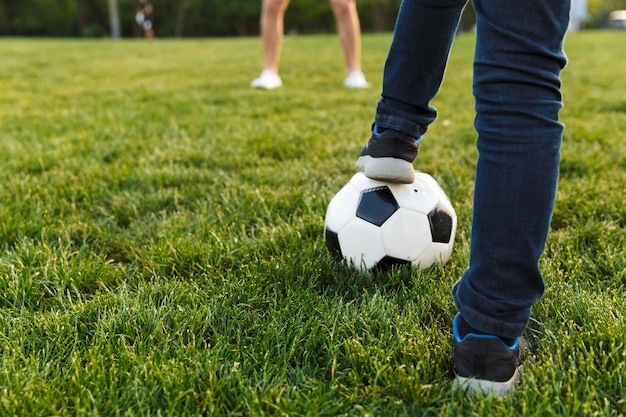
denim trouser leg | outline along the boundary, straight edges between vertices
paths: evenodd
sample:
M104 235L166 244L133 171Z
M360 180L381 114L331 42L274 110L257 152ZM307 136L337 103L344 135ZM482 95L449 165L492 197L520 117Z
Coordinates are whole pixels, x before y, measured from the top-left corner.
M475 195L469 268L453 289L455 303L469 324L482 331L510 338L518 336L528 322L531 306L543 293L545 287L537 264L544 248L555 198L560 148L563 127L558 121L561 100L559 74L565 63L562 44L569 17L570 0L473 0L477 18L477 41L474 70L474 87L479 158L476 170ZM416 136L423 134L437 114L429 104L440 86L450 48L465 0L404 0L398 16L394 37L385 67L382 96L377 107L376 122L379 126L398 130Z
M475 125L478 135L479 160L477 165L471 243L470 267L453 289L456 305L470 324L480 330L504 337L517 337L529 321L531 305L543 294L544 286L538 263L544 249L555 199L563 127L558 121L558 113L562 106L559 74L566 62L562 47L563 38L568 24L570 0L474 0L473 4L477 15L477 42L474 67L474 93L476 101Z
M436 116L436 110L428 104L440 88L451 45L457 30L459 19L467 0L404 0L401 5L394 31L394 36L385 65L382 96L378 104L375 123L380 127L393 129L417 137L424 134L429 124L433 122Z

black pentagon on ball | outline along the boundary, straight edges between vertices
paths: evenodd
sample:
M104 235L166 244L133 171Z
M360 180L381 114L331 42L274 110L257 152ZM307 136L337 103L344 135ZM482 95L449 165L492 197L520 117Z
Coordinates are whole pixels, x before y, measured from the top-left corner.
M389 256L385 256L375 265L374 270L377 272L385 272L389 271L393 267L409 267L412 263L409 261L396 258Z
M449 243L452 237L453 219L450 213L444 208L440 206L436 206L428 215L433 242L444 243Z
M331 255L335 260L339 261L343 258L337 233L325 227L325 243Z
M397 210L399 209L399 205L396 200L391 190L386 186L382 186L363 190L361 193L359 202L357 206L356 216L375 225L380 226Z

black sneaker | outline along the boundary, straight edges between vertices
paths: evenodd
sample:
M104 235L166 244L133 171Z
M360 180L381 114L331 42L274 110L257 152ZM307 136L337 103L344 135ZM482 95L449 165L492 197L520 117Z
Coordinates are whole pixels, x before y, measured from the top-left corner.
M415 177L415 173L412 163L417 156L419 149L419 141L415 138L398 131L388 129L379 134L375 125L371 137L363 148L357 162L357 166L364 172L367 177L377 180L396 183L413 183Z
M501 338L491 335L472 333L468 333L462 336L458 326L462 316L458 313L453 322L454 352L454 362L457 375L457 383L470 394L480 393L502 397L512 393L520 377L522 368L521 364L527 344L524 338L518 337L509 344L505 343Z

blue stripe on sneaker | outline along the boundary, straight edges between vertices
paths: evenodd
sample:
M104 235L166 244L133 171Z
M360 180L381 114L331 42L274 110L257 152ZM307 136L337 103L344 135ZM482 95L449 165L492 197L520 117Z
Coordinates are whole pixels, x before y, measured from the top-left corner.
M372 130L374 134L374 135L378 136L383 133L378 130L378 128L377 124L374 123L373 129ZM422 138L422 136L419 136L415 138L415 142L419 144L421 142Z
M518 348L520 338L518 336L512 345L508 345L503 342L501 338L495 335L481 334L473 333L469 333L462 337L458 329L458 320L461 318L460 313L457 313L453 321L453 334L454 338L457 343L461 343L469 336L480 339L496 339L502 343L508 349L512 351Z

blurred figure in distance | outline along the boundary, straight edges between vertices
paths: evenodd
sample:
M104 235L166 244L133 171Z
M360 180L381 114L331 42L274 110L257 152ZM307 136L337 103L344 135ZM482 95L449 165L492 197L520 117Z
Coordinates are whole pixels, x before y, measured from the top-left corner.
M290 0L263 0L261 14L261 35L263 40L264 68L259 77L251 81L251 87L263 89L274 89L282 86L282 80L279 75L279 64L284 33L284 16ZM344 86L350 88L369 88L369 84L361 70L361 42L360 23L356 6L356 0L329 0L336 20L338 34L345 58L347 70L347 76L344 80Z
M147 39L154 39L155 37L153 26L152 16L153 12L153 5L147 0L139 0L136 15L136 20L137 24L141 27L144 33L144 37Z

